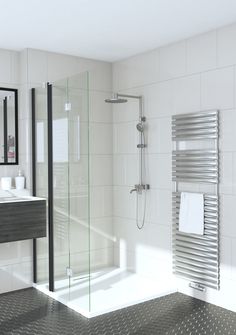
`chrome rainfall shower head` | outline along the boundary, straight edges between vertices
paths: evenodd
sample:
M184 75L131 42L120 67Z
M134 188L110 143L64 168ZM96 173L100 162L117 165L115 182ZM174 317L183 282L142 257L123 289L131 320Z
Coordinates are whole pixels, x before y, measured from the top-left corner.
M139 132L143 132L144 130L144 126L141 122L137 124L136 127Z
M125 103L129 100L122 98L120 98L117 93L115 94L113 94L112 98L106 99L105 100L106 103Z

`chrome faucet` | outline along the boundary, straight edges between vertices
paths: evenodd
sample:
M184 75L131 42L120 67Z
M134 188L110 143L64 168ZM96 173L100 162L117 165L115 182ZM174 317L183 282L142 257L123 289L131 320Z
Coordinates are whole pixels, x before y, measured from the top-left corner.
M135 188L131 189L130 194L131 194L136 191L137 192L140 194L141 194L143 190L147 190L150 189L150 185L148 184L137 184L136 183Z

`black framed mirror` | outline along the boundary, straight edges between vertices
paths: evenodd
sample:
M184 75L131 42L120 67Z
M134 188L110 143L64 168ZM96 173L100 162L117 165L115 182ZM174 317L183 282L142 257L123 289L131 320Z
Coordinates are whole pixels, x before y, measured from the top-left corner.
M0 87L0 165L18 165L18 93L17 89L7 88Z

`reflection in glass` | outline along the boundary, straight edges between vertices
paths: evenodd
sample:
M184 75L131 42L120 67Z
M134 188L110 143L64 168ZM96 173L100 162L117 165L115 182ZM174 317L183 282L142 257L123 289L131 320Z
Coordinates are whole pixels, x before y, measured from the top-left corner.
M17 106L17 90L15 89L4 88L0 88L0 164L18 164L18 156L17 141L18 143L17 134L17 113L18 115Z

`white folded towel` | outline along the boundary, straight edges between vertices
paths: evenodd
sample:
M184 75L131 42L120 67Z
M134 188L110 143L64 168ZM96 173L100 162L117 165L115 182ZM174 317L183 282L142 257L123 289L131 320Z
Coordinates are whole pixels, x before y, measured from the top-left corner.
M180 210L179 215L179 231L186 233L196 234L203 235L204 233L204 198L203 194L197 193L195 193L181 192Z

